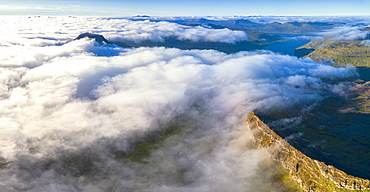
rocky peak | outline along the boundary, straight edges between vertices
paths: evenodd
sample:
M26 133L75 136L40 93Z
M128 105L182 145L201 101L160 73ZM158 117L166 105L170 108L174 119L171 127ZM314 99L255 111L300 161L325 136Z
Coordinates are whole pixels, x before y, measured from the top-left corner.
M84 38L94 39L97 42L102 44L103 43L111 43L102 35L90 33L84 33L82 34L81 34L76 38L73 40L78 40Z

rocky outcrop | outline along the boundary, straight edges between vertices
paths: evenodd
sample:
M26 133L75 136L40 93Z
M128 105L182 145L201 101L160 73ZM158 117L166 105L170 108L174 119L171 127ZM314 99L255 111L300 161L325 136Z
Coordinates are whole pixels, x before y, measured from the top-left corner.
M279 136L256 116L254 113L250 113L247 119L247 124L249 129L252 130L256 148L266 149L270 155L271 159L283 167L292 179L298 182L302 191L350 191L354 190L365 191L370 191L370 181L349 175L342 171L330 165L327 165L322 162L312 159L300 152Z
M80 34L77 38L74 39L77 40L85 38L94 39L96 42L101 43L111 43L102 35L90 33L82 33L84 34Z
M109 41L102 35L91 33L84 33L82 34L81 34L76 38L73 40L77 40L85 38L94 39L96 43L97 42L102 45L103 44L109 44L114 45L125 48L131 47L135 47L122 42L113 41ZM137 45L136 47L138 47Z

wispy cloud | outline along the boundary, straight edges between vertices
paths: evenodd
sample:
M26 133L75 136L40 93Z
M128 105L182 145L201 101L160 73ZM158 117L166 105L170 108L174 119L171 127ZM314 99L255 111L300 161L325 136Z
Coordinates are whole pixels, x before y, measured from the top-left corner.
M51 12L62 12L66 10L65 8L57 7L52 7L54 8L49 7L31 6L14 6L4 5L0 5L0 10L3 15L16 13L19 15L31 13L37 12L40 13L46 12L44 13Z
M4 5L0 5L0 9L2 12L13 11L19 11L34 10L48 10L48 8L41 7L37 7L21 6L14 6Z

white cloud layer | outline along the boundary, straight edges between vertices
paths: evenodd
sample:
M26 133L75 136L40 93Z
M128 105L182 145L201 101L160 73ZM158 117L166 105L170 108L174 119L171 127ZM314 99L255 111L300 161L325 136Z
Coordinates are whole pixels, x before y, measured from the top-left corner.
M297 108L302 110L314 104L330 94L340 93L343 85L326 83L325 78L337 79L356 76L354 68L337 68L317 63L312 60L274 54L270 52L242 52L230 55L212 50L184 50L164 48L149 48L127 49L106 45L100 46L89 40L84 39L57 46L35 47L41 43L27 42L21 37L7 41L15 46L5 45L1 46L0 68L0 191L169 191L271 191L271 185L256 174L265 156L263 150L251 150L246 147L251 140L242 119L249 112L257 109L268 110ZM122 160L122 156L130 154L137 143L147 140L156 132L164 130L170 126L176 126L179 131L166 139L141 162ZM67 38L65 26L69 26L73 29L80 24L86 28L93 29L89 22L79 23L82 19L76 19L77 23L61 24L62 31L56 39ZM19 27L26 31L30 39L39 36L44 27ZM112 26L107 19L107 25L100 28ZM118 26L110 31L122 29Z
M370 44L370 40L363 40L363 42L362 40L360 44L364 46L368 46L369 48Z
M0 26L8 26L0 29L0 46L14 46L18 45L25 46L43 46L59 44L75 38L80 34L88 32L93 33L97 33L105 36L108 40L140 42L148 40L158 42L164 41L167 38L173 37L179 40L188 40L196 42L211 42L234 43L241 41L247 40L248 36L243 31L234 31L227 29L210 29L198 26L198 27L185 26L167 22L132 21L125 19L109 19L89 17L84 18L82 17L77 18L73 17L24 17L8 16L6 17L0 17Z
M342 26L340 27L336 27L319 33L319 35L325 36L329 37L330 40L361 40L365 38L369 33L369 31L362 31L362 28L364 27L354 26Z
M164 38L174 37L180 40L188 40L196 42L215 42L230 43L234 43L248 39L248 36L244 32L240 31L233 31L229 29L210 29L199 26L196 27L186 26L168 22L133 21L127 20L123 20L123 22L121 21L114 26L114 27L122 30L109 32L104 33L105 36L114 40L134 41L136 42L145 40L160 41L164 41ZM111 20L109 21L113 22L116 20Z

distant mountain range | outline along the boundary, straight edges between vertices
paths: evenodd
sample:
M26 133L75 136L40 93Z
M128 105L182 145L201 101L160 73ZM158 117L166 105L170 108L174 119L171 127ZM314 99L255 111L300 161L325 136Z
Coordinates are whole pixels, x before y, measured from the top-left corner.
M189 18L185 19L169 20L164 19L162 20L155 19L151 19L147 18L132 18L131 20L137 21L144 20L149 20L154 22L157 21L165 21L172 22L184 25L205 25L216 29L219 28L228 28L238 30L244 30L255 31L265 33L293 34L303 35L307 34L321 30L330 28L342 23L330 22L284 22L286 23L274 22L265 24L261 23L256 23L251 21L247 19L239 19L217 20L213 20L202 18L197 18L193 19Z

